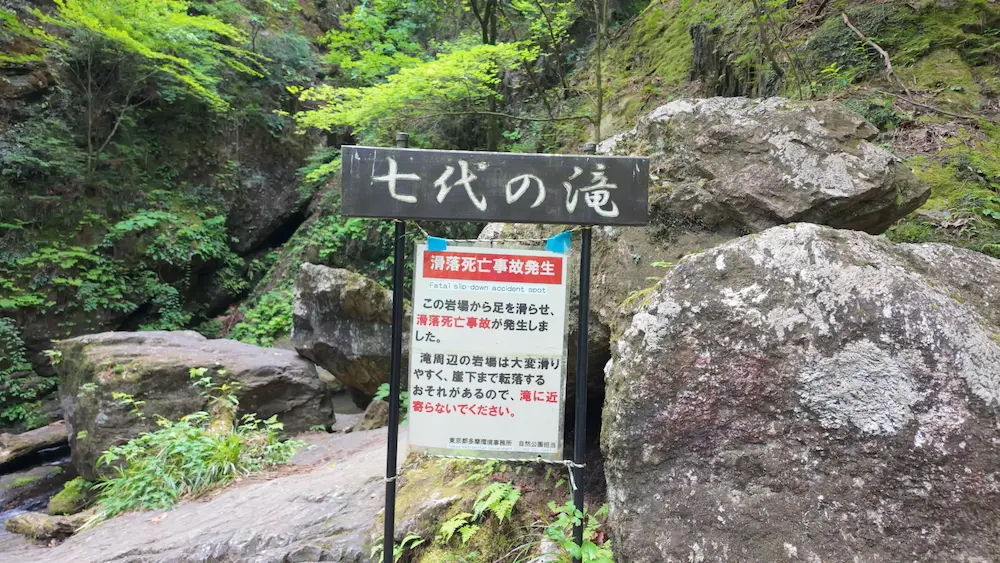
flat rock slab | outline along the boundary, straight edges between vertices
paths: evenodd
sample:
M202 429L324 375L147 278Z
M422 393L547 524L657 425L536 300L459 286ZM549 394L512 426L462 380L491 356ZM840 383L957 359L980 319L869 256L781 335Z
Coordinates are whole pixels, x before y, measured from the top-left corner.
M305 438L316 447L299 454L283 475L269 480L262 477L248 479L206 500L188 502L171 511L131 513L118 517L71 538L54 548L23 546L0 554L0 563L127 563L276 563L318 561L357 562L366 561L369 533L383 505L386 429L342 435L313 433Z
M12 434L6 433L0 434L0 467L47 448L63 445L67 444L67 430L64 421L58 421L47 426L18 434Z

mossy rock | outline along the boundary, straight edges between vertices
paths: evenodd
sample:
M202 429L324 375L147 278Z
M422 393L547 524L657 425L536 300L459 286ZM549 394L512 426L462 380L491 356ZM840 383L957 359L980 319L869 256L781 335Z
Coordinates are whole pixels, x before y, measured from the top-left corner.
M63 476L63 470L57 466L39 466L27 470L9 474L0 477L0 504L10 504L41 491L46 487L59 485L56 480Z
M27 512L15 515L5 522L5 528L8 532L23 535L30 539L37 541L60 540L70 536L75 533L94 515L89 511L69 516L53 516L35 512Z
M404 560L423 563L461 562L488 562L501 560L515 549L542 539L534 525L551 517L548 502L562 504L568 500L570 493L564 470L533 464L510 464L497 461L424 459L418 463L410 458L403 473L397 497L397 523L395 540L397 544L408 536L415 535L424 540L416 549L408 550ZM478 529L463 541L457 531L447 543L439 538L442 525L458 515L472 512L476 498L484 488L497 482L507 482L521 491L510 518L500 523L494 515L486 513L476 524ZM379 541L383 525L379 520L370 533L371 541ZM537 555L536 550L528 545L522 555Z
M65 484L62 490L50 499L47 510L49 515L68 515L77 513L83 510L94 500L95 496L92 483L80 477L78 477Z

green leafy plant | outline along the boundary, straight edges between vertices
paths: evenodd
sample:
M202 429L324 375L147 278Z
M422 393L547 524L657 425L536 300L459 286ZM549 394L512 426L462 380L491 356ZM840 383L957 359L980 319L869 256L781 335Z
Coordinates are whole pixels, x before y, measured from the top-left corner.
M41 403L37 398L53 390L56 385L56 379L51 377L42 378L37 376L28 360L24 342L18 328L13 319L0 317L0 422L24 424L28 429L45 425L48 421L47 417L41 410Z
M479 525L474 524L473 513L464 512L455 515L443 522L439 529L436 539L440 544L447 545L458 532L463 544L467 543L470 538L480 529Z
M553 562L568 563L575 560L579 560L585 563L615 563L610 541L603 541L599 530L602 525L601 521L607 517L607 506L602 506L596 514L586 516L586 523L584 527L584 540L582 545L576 544L573 538L573 528L584 522L584 516L582 512L576 509L572 501L558 507L553 501L547 505L556 518L546 525L545 534L561 551Z
M478 461L468 460L460 460L462 461L456 462L465 466L466 474L463 483L469 484L474 483L480 483L497 472L506 470L506 465L499 461L495 460Z
M290 290L276 290L264 294L253 306L245 309L244 320L236 324L230 334L230 338L256 345L265 346L270 346L280 337L290 332L292 325L293 296Z
M248 474L287 462L304 444L300 441L280 441L279 436L284 428L275 415L263 421L253 413L243 415L237 424L216 424L221 419L233 419L238 407L235 391L239 388L236 382L216 383L207 368L193 368L190 373L194 385L201 388L211 399L213 413L197 412L173 421L156 416L157 430L144 433L125 444L110 448L98 460L98 466L111 470L112 476L97 484L99 510L87 526L125 511L147 509L167 509L173 507L180 498L198 496ZM144 403L122 393L114 393L115 398L136 410ZM220 369L216 375L226 375Z
M521 490L506 482L494 482L482 489L475 500L472 513L462 512L451 517L441 524L435 541L441 545L448 545L457 534L464 546L479 530L486 517L491 514L496 518L499 523L509 520L521 495Z
M492 513L501 523L510 518L514 508L521 495L521 491L510 483L504 482L497 482L489 485L479 493L473 507L473 516L476 521L485 513Z
M401 390L399 394L400 424L405 423L408 418L408 392ZM391 390L389 383L383 383L378 388L373 398L373 401L388 401Z
M142 411L142 407L147 403L141 400L137 400L131 395L120 392L112 392L112 398L120 404L130 409L130 413L134 415L141 420L145 420L146 417Z
M415 549L426 541L422 537L416 534L411 534L404 537L402 541L398 543L394 543L393 550L393 561L395 562L400 560L404 554ZM383 538L379 538L372 547L370 553L370 559L373 561L381 561L384 551Z

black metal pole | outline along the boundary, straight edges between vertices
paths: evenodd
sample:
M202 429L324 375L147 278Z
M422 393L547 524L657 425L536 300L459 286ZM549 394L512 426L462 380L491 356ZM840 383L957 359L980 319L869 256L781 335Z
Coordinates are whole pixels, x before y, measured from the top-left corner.
M383 563L393 563L395 506L396 488L400 388L401 386L400 375L402 360L403 308L403 280L405 273L405 222L401 220L395 221L392 326L392 344L391 352L387 463L386 470L386 495L384 515ZM401 148L408 148L408 134L399 132L396 136L396 147Z
M583 514L583 519L573 530L575 543L582 548L586 513L584 504L585 494L583 479L586 447L587 399L589 311L590 289L591 249L592 229L586 225L582 232L582 239L580 259L580 276L578 322L578 338L576 372L576 390L574 452L573 462L576 466L571 469L576 487L573 496L575 508ZM596 145L588 142L583 149L586 154L596 154ZM578 563L581 559L573 559Z

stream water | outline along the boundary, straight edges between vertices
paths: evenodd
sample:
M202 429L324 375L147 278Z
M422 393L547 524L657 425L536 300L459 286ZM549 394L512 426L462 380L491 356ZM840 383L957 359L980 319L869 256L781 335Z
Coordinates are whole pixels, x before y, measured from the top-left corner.
M29 486L27 491L20 492L13 488L0 492L0 498L5 503L0 506L0 552L5 551L8 547L24 543L24 537L7 532L5 528L6 521L15 515L30 511L45 511L50 498L59 491L64 483L74 475L70 461L70 450L68 446L45 449L17 461L0 470L0 480L40 467L51 466L59 467L62 471L58 476L40 477L36 485Z

